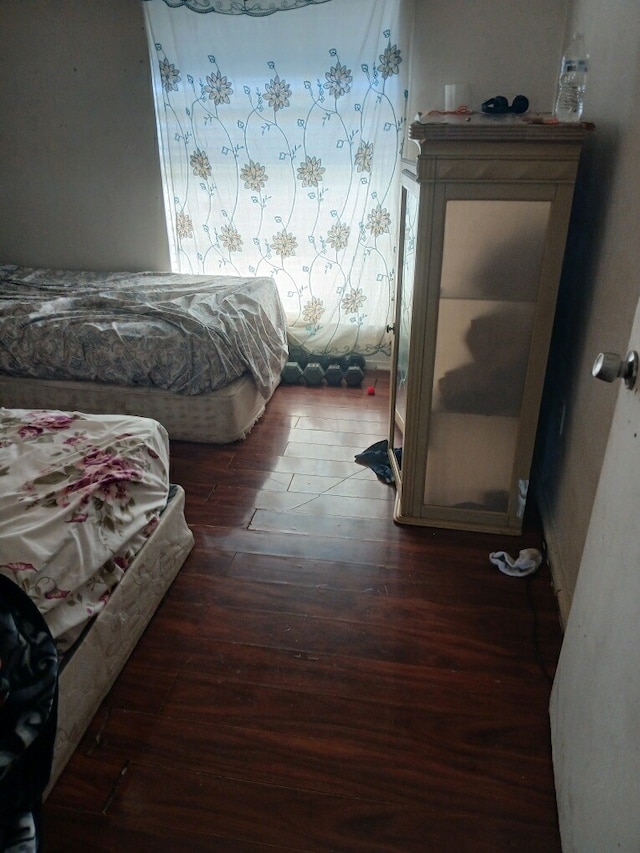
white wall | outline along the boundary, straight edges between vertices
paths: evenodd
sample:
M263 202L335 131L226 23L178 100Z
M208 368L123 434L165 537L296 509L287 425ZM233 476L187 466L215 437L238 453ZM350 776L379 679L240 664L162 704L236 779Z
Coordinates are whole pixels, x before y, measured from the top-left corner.
M567 0L481 0L475 3L468 0L416 0L416 15L413 42L411 46L412 66L410 100L410 117L419 111L444 108L444 87L446 83L467 82L471 87L472 105L478 109L482 102L497 95L513 96L519 94L527 95L532 111L551 111L561 53Z
M165 228L147 47L141 5L133 0L110 0L103 2L79 0L1 0L0 5L0 52L3 68L0 98L0 184L3 193L0 208L0 257L2 261L45 266L98 269L169 269L169 259Z
M606 349L625 354L640 289L640 244L637 224L640 218L640 140L633 126L640 92L640 16L636 0L572 0L567 31L583 30L592 60L584 116L597 126L585 150L574 207L547 382L539 447L537 488L563 616L568 615L590 519L618 388L593 379L590 371L597 353ZM619 535L633 533L635 508L629 506L629 514L619 517Z
M640 294L640 127L636 105L640 96L640 19L636 0L571 0L569 29L584 30L592 57L586 103L587 116L597 125L587 153L565 269L564 293L553 351L558 365L564 366L548 384L545 449L555 446L552 437L560 405L564 404L566 427L554 453L541 454L543 513L553 548L554 564L565 616L577 587L552 698L553 753L563 850L567 853L616 849L625 853L638 850L638 698L637 669L638 647L636 582L638 577L637 528L638 391L631 395L616 384L608 386L589 377L594 357L601 350L625 351L628 345L638 349L638 319L633 339L629 337ZM612 432L610 428L616 398L619 406ZM600 477L606 447L606 473Z
M0 49L5 77L0 93L0 184L4 192L0 217L0 258L5 261L36 265L99 269L167 269L169 264L146 41L141 3L131 0L92 2L81 0L1 0L0 5ZM527 94L534 108L550 108L559 52L565 0L485 0L480 4L463 0L417 0L410 119L419 108L444 106L444 82L470 81L477 101L499 94Z

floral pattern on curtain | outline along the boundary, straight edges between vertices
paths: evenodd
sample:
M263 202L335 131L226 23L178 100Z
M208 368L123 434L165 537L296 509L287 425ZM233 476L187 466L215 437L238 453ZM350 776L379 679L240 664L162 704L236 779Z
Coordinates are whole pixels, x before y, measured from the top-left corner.
M167 216L174 270L191 274L268 275L275 279L287 316L290 342L316 354L341 355L355 352L364 356L391 351L387 325L393 323L400 164L406 123L406 64L394 34L399 30L400 0L335 0L267 18L192 14L186 9L170 9L160 0L145 3L152 62Z
M185 6L191 10L199 13L218 12L228 14L243 14L255 16L262 16L311 4L328 2L331 0L162 0L166 5L174 8Z

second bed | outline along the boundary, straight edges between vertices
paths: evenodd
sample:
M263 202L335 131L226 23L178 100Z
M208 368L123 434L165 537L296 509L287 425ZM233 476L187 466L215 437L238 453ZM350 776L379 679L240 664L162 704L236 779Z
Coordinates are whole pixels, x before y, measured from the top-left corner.
M154 418L165 426L171 439L211 443L227 443L244 438L261 415L279 382L288 351L285 314L272 277L193 276L169 273L103 273L50 270L5 265L0 268L0 404L24 408L32 406L138 415Z

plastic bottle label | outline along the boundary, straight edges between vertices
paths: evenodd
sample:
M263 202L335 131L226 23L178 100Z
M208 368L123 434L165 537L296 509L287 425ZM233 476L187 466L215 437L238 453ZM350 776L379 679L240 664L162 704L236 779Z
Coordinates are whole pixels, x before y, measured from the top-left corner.
M564 61L563 73L571 73L578 72L587 74L588 69L588 65L586 60L582 59L578 60L574 59L568 59Z

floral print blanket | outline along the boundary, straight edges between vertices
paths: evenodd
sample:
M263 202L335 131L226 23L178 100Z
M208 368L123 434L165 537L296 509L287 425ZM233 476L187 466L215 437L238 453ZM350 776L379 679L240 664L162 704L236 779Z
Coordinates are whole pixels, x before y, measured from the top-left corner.
M126 387L153 387L184 395L207 393L222 388L245 373L251 374L264 399L268 399L280 376L288 354L285 314L274 281L268 277L193 276L168 273L100 273L61 271L0 265L0 371L6 375L53 380L95 381Z
M87 415L75 412L28 410L0 408L0 573L15 582L39 608L61 653L73 643L88 620L103 609L112 591L155 528L169 495L169 449L167 431L153 419L117 415Z

